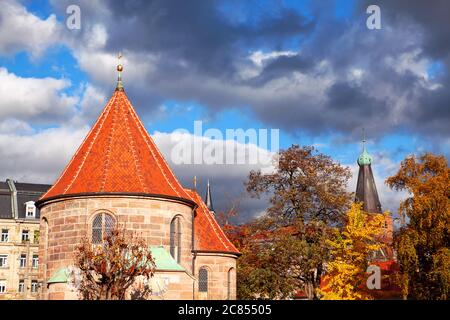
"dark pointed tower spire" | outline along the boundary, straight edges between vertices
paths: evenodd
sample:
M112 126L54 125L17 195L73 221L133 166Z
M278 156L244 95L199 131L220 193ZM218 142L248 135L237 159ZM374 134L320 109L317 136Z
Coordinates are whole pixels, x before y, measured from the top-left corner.
M207 207L210 211L214 212L214 210L212 200L210 184L210 182L208 178L207 185L207 189L205 199L205 203Z
M359 166L358 178L356 192L356 202L363 202L363 210L370 213L382 213L381 204L379 200L378 194L371 166L372 162L372 158L366 150L365 141L366 143L364 130L363 128L363 152L358 158L357 162Z

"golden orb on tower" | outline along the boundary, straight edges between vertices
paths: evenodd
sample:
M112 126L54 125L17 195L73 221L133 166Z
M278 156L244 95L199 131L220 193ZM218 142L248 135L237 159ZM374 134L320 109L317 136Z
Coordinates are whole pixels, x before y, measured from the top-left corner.
M123 66L120 64L117 65L117 70L118 72L122 72L123 70Z

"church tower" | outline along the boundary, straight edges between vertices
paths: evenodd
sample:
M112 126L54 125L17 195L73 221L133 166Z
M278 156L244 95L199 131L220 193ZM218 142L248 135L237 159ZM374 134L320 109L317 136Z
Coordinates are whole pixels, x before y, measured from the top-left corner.
M371 166L372 162L372 158L366 150L365 143L365 138L363 141L363 152L358 158L357 162L359 166L358 178L356 192L356 202L363 202L363 210L370 213L382 213L381 205L378 194Z
M356 190L355 201L363 203L363 210L370 214L383 214L382 209L377 190L375 181L372 170L373 157L367 152L365 144L366 141L364 137L363 142L363 150L357 160L359 166L359 170ZM382 256L376 257L385 260L392 258L393 253L392 249L393 231L393 223L390 215L385 222L385 231L381 239L386 245L386 247L382 249Z

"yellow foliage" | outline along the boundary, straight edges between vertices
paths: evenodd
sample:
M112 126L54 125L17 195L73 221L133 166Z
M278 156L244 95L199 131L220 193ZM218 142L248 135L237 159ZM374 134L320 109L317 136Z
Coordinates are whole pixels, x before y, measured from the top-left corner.
M382 246L379 238L383 231L383 227L387 213L383 215L379 214L368 214L362 211L362 204L354 204L347 213L347 223L342 231L336 230L336 235L335 240L327 240L332 248L333 261L329 262L326 267L327 271L324 281L326 283L319 292L324 300L348 300L371 299L371 297L364 289L367 275L366 271L368 264L368 259L371 252L379 250Z

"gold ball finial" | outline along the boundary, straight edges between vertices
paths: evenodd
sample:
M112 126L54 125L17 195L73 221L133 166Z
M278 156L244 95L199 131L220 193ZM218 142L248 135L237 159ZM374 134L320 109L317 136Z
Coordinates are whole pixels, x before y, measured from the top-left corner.
M122 72L123 70L123 66L120 62L120 61L122 57L122 53L120 51L118 54L118 61L117 70L118 72Z
M122 75L123 67L121 63L120 62L121 57L122 59L122 55L120 52L118 55L118 63L117 67L118 75L116 90L117 91L123 91L123 87L122 78L121 73Z

